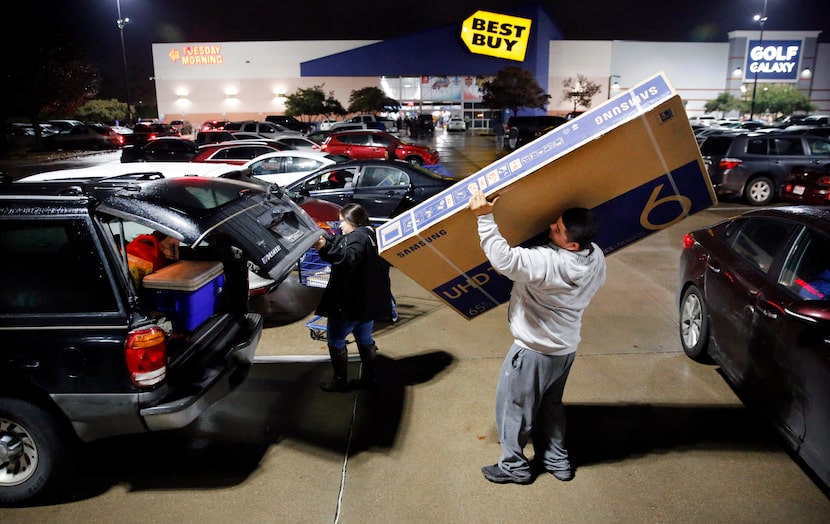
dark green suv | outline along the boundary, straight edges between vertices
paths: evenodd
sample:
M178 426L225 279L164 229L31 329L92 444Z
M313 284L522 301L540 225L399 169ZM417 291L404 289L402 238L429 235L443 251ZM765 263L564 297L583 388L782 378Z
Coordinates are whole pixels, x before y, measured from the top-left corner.
M69 467L75 444L113 436L184 427L243 382L249 370L264 325L261 315L248 312L248 270L281 281L320 235L317 225L280 190L229 179L193 177L153 180L151 175L90 181L7 182L0 183L0 365L0 505L18 503L43 495Z

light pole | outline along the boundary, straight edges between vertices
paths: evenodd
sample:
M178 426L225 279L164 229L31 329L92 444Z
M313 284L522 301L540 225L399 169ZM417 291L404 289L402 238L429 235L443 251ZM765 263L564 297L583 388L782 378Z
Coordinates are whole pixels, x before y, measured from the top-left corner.
M612 87L619 88L619 83L617 82L611 82L615 79L619 79L621 75L610 75L608 81L608 87L607 98L610 99L610 96Z
M764 5L762 15L755 15L753 19L758 22L759 22L760 26L759 45L762 49L763 54L763 39L764 25L767 20L766 12L767 10L767 0L764 0ZM752 97L751 103L750 120L754 119L755 104L757 87L758 77L758 64L756 64L754 75L754 79Z
M126 113L127 119L126 125L130 125L132 122L132 114L130 104L128 72L124 34L124 28L127 23L129 23L129 18L122 17L120 2L120 0L116 0L118 19L115 21L120 32L121 46L124 71L125 94L127 109Z

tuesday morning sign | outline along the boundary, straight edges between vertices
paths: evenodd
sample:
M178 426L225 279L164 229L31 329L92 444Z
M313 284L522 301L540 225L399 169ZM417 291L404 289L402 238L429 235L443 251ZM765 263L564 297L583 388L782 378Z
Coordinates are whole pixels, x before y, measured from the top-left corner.
M799 66L803 45L803 40L748 40L747 55L744 77L745 82L759 81L774 82L794 82L798 80Z
M531 20L524 18L483 11L479 10L462 23L461 39L472 53L519 61L524 61L531 28Z

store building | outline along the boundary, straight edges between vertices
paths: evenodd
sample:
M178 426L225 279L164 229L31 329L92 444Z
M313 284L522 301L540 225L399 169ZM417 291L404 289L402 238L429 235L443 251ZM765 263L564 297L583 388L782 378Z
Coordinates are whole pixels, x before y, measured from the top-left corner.
M458 23L387 40L258 42L192 42L152 44L159 117L164 121L184 118L196 124L208 119L263 120L267 115L285 113L285 96L301 88L320 86L347 107L352 91L368 86L381 87L390 97L400 101L406 113L460 114L474 128L487 128L493 113L481 103L480 85L505 67L517 65L530 71L551 97L548 114L565 114L574 109L571 100L564 95L563 80L581 75L603 87L593 100L604 100L663 70L682 98L690 116L704 114L704 104L724 91L746 99L769 83L787 83L807 95L819 113L830 113L830 44L817 43L821 31L732 31L723 43L608 41L568 41L540 5L506 10L503 14L529 21L522 61L474 53L460 35L477 13ZM496 46L500 31L492 31L481 39ZM760 107L754 116L763 116Z

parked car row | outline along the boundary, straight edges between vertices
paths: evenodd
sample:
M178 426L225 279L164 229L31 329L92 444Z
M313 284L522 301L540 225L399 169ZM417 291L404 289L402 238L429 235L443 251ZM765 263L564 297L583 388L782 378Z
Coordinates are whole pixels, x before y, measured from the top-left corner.
M343 206L350 203L358 203L366 209L372 221L378 225L398 215L451 186L458 180L408 162L397 160L362 159L335 163L317 170L287 185L287 190L301 195L324 200Z
M254 177L315 199L327 200L336 204L354 201L363 203L378 221L386 220L426 199L455 182L454 178L418 166L439 166L439 153L431 147L409 143L385 132L374 130L329 132L319 152L308 148L291 148L281 142L264 139L240 139L199 145L194 141L179 137L160 137L141 146L126 147L122 152L121 164L178 162L193 164L214 164L224 166L237 166L241 172L248 172ZM335 173L342 174L342 185L320 183L320 179L335 179ZM123 172L157 172L157 165L152 165ZM222 130L198 133L237 135L243 133ZM294 138L307 141L306 137L296 136ZM330 172L325 168L337 168Z
M259 135L243 132L213 131L199 131L196 140L179 137L163 137L140 144L125 147L122 152L121 162L194 161L217 161L241 164L267 152L289 150L320 151L322 146L298 134L278 139L269 139Z
M110 126L98 124L86 124L82 123L49 135L42 138L42 145L44 150L99 150L118 149L124 145L126 135L116 133Z
M793 171L825 173L830 162L830 139L808 134L784 131L772 133L740 133L730 132L706 137L700 144L701 155L717 193L720 197L741 199L752 205L760 206L769 204L777 197L790 199L797 195L785 189L785 181Z

